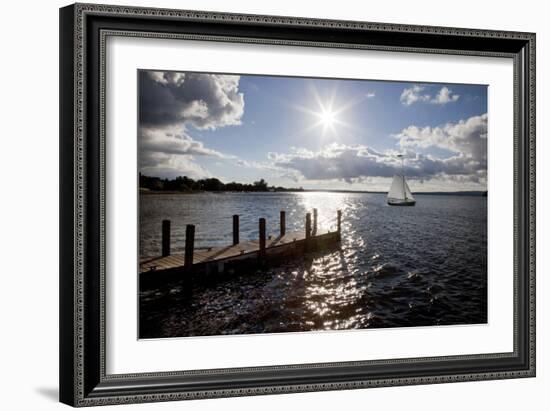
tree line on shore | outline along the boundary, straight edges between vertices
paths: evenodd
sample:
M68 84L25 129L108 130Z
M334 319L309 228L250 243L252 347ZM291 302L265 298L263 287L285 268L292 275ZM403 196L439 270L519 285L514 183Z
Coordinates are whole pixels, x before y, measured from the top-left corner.
M179 176L173 179L146 176L140 173L139 176L139 185L140 189L152 191L189 192L208 191L221 192L225 191L246 192L290 191L304 191L302 187L298 188L290 188L270 186L263 178L250 184L233 182L225 183L216 178L208 178L195 180L186 176Z

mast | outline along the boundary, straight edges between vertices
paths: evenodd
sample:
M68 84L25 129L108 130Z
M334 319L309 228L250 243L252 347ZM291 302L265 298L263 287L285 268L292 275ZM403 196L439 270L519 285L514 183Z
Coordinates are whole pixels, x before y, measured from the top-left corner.
M404 167L404 156L401 154L396 155L401 159L402 165L401 163L402 168L401 166L402 175L401 173L402 179L402 185L403 197L406 201L407 198L405 186L405 182Z

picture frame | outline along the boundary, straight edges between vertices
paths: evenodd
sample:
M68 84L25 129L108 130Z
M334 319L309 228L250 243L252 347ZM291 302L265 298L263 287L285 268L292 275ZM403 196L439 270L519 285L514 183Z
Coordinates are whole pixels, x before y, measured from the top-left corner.
M528 377L535 377L535 33L344 21L86 4L75 4L60 9L60 401L73 406L85 406L314 391ZM292 47L314 47L343 50L364 50L454 56L478 56L507 59L513 61L513 152L513 220L508 222L513 228L513 351L479 354L364 360L358 357L355 361L293 364L234 368L194 369L118 374L107 374L106 319L106 260L108 252L105 242L109 221L105 208L106 195L106 119L105 94L108 81L106 67L106 39L110 36L216 41L233 44L282 45Z

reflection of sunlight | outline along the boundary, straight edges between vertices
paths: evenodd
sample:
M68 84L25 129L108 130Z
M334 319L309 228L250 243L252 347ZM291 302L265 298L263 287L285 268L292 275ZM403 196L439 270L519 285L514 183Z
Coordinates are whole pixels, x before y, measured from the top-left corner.
M305 290L304 301L312 326L318 329L334 329L357 328L360 324L364 316L361 301L367 291L366 285L360 285L353 277L353 273L348 272L346 262L338 252L329 257L316 259L312 264L309 271L309 283Z
M365 314L361 305L361 300L367 291L367 285L357 283L356 276L361 274L357 267L357 263L364 251L365 243L364 239L358 234L356 225L357 221L358 209L366 207L366 203L357 201L356 194L346 193L308 192L299 194L300 204L310 213L315 207L318 211L318 230L323 231L328 230L332 231L336 230L337 210L342 210L342 249L329 255L321 256L314 259L303 274L303 278L307 278L308 283L304 290L304 305L308 315L308 325L315 329L339 329L364 327Z
M346 212L349 206L348 195L344 193L310 192L306 192L302 193L299 193L300 202L307 212L313 213L313 209L317 209L318 213L318 230L323 231L335 231L337 227L337 211L342 210L342 219L345 220L346 216Z

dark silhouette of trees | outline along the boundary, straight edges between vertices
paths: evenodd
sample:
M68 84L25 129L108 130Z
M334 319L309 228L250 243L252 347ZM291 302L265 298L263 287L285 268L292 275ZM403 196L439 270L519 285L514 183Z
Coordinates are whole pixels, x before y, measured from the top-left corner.
M225 184L216 178L210 178L195 180L185 176L179 176L173 179L163 179L156 177L146 176L139 173L139 188L157 192L198 192L202 191L217 192L227 191L240 192L266 192L271 191L275 192L286 191L303 191L303 188L299 188L269 187L267 182L263 178L250 184L232 182Z
M259 180L261 181L256 181L252 184L255 189L254 191L267 191L268 189L267 182L263 179Z

